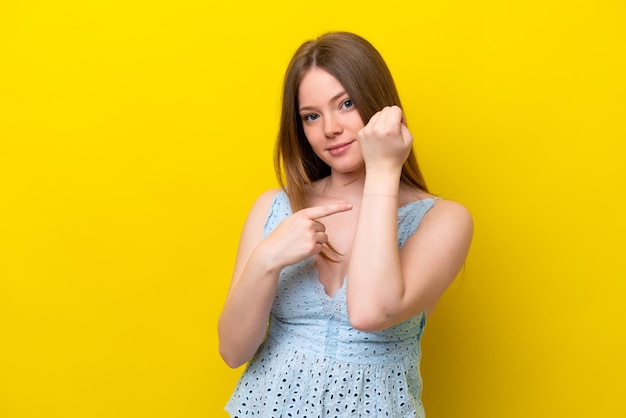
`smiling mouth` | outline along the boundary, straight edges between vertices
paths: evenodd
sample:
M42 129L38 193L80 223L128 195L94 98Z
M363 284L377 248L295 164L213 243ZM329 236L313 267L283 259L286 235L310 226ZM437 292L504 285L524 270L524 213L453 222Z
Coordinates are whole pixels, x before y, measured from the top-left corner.
M354 142L355 141L351 141L351 142L344 143L335 145L326 149L332 153L336 153L341 151L346 148Z

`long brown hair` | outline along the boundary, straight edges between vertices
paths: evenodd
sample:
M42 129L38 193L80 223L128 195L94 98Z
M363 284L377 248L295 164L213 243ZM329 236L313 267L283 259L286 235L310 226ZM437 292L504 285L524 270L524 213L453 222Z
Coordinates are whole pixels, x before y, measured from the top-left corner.
M284 78L282 108L279 132L275 149L275 168L277 177L282 187L287 191L293 212L307 207L307 185L331 174L330 167L315 154L307 140L298 111L298 90L302 79L308 70L314 67L321 68L335 77L343 85L365 124L377 112L386 106L396 105L402 108L399 96L389 69L378 51L364 38L348 32L333 32L322 35L315 40L303 43L295 53L288 67ZM420 170L412 148L402 168L401 181L427 192L426 184Z

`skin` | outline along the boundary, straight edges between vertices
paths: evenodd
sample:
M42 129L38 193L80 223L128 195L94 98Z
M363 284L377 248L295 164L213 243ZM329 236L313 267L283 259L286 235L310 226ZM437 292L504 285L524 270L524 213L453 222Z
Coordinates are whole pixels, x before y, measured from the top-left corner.
M280 272L286 266L315 255L319 279L331 297L343 284L346 277L348 314L353 327L363 331L379 331L399 323L423 311L430 312L460 270L469 250L473 230L472 219L466 208L456 202L440 199L425 216L418 229L405 243L401 249L397 249L397 209L409 202L433 196L400 182L402 165L410 152L413 137L405 125L402 111L398 106L387 107L375 114L366 125L338 80L322 69L312 67L303 78L298 92L300 107L299 111L307 139L318 156L331 167L331 175L314 183L310 189L312 207L301 210L288 217L266 238L262 240L263 228L273 198L279 190L271 190L261 195L252 207L243 229L231 284L218 326L221 354L228 366L237 367L250 360L264 339ZM341 255L332 263L318 255L328 240Z

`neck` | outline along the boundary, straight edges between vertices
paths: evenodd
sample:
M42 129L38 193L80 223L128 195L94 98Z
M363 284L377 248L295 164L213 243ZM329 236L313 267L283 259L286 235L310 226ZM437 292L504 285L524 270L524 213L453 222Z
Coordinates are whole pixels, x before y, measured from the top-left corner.
M322 193L328 195L334 195L343 196L347 198L351 197L360 198L363 192L365 177L363 172L349 173L338 173L334 172L326 178L322 188Z

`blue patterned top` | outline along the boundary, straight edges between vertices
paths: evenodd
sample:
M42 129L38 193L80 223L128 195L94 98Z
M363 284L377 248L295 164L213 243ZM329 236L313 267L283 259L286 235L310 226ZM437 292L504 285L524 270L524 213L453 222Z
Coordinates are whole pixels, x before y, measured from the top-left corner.
M354 329L349 322L346 304L346 280L333 297L328 296L318 279L313 256L282 270L271 314L267 337L243 373L226 408L232 417L382 417L425 417L421 400L422 384L419 366L421 352L420 341L426 320L424 311L401 323L379 332L365 332ZM435 199L430 198L409 203L398 209L398 244L399 248L415 232L425 214L435 205ZM285 218L292 213L287 195L282 191L274 198L264 231L265 237Z

